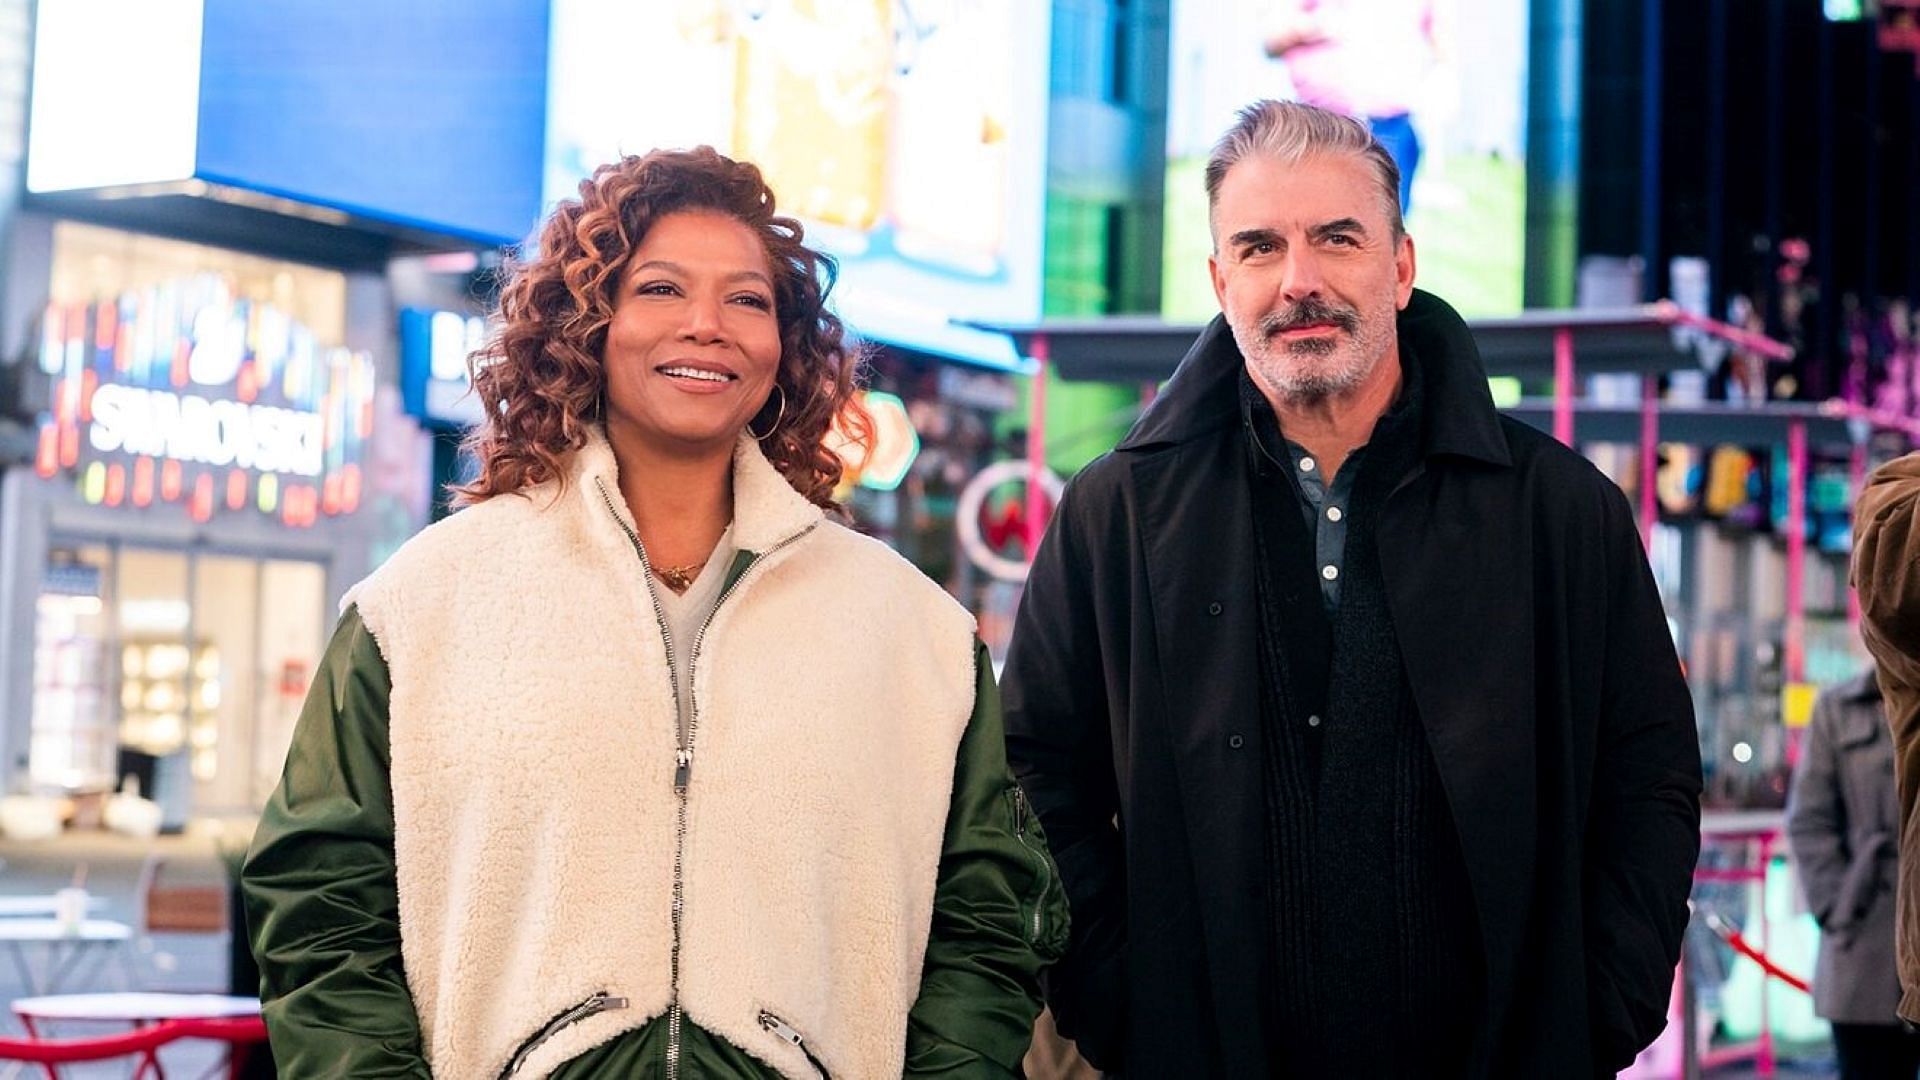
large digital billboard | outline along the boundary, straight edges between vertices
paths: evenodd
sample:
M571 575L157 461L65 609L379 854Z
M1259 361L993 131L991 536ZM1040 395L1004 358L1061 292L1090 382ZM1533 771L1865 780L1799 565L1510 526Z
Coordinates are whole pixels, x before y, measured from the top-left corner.
M199 180L489 245L522 240L538 215L547 25L545 0L139 0L63 0L38 5L26 185L37 194Z
M1407 227L1416 245L1418 283L1471 315L1511 314L1523 307L1528 0L1173 0L1162 312L1172 319L1204 320L1218 311L1205 264L1211 249L1203 175L1207 154L1240 107L1262 98L1308 101L1366 119L1402 168Z
M335 0L205 0L197 176L303 199L370 217L463 236L484 244L518 242L537 216L546 52L543 0Z
M607 0L553 0L544 191L548 204L572 195L591 170L622 155L705 144L762 167L783 210L803 220L809 240L840 259L837 311L861 336L994 365L1018 363L1007 338L954 326L951 319L1029 322L1041 313L1050 4L1025 0L707 0L673 4Z

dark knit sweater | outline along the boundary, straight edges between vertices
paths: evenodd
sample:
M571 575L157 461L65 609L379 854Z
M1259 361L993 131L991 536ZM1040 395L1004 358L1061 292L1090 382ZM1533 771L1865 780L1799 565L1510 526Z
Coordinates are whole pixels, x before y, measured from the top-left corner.
M1463 1072L1481 997L1478 929L1454 827L1401 662L1374 537L1380 506L1419 463L1421 404L1417 365L1408 363L1409 379L1399 403L1379 423L1364 455L1345 467L1358 468L1347 524L1340 602L1330 613L1322 603L1313 545L1297 484L1271 451L1279 436L1274 416L1248 384L1247 426L1261 563L1259 581L1269 837L1268 850L1273 956L1270 1006L1273 1059L1288 1076L1448 1077Z

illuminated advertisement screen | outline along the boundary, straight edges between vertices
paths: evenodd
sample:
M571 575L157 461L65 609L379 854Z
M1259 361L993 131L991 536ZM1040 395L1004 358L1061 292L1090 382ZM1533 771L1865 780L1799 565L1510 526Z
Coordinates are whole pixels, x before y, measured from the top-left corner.
M1261 98L1307 101L1366 119L1402 168L1407 227L1417 247L1417 283L1471 315L1512 314L1523 306L1528 0L1173 0L1162 312L1170 319L1202 320L1218 312L1205 262L1211 249L1203 175L1208 154L1239 108Z
M863 337L995 365L1019 362L1006 338L953 326L951 319L1024 322L1040 315L1050 6L1028 0L713 0L672 4L606 0L553 0L543 194L548 204L572 195L593 168L626 154L705 144L762 167L782 210L803 220L809 241L839 258L841 273L834 306Z
M405 412L430 426L444 430L459 430L479 424L485 417L478 398L472 393L468 357L484 346L489 330L485 318L453 311L407 308L400 311L400 381Z
M525 236L539 209L547 18L545 0L272 0L63 0L38 6L26 186L37 194L198 179L488 245L517 242Z
M544 4L538 0L273 0L205 0L196 176L339 208L369 217L461 236L482 244L518 243L537 214L546 50Z

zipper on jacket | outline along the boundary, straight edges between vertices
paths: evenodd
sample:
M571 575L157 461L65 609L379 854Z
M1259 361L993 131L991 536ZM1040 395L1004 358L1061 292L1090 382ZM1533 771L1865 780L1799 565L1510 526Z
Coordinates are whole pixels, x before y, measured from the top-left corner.
M564 1029L603 1012L628 1008L628 998L611 996L607 991L599 991L587 999L554 1016L516 1050L505 1068L499 1075L501 1080L506 1080L516 1074L530 1055Z
M596 478L595 483L611 516L629 540L643 568L643 578L659 629L662 633L667 665L677 713L678 709L678 675L675 663L672 634L662 606L652 584L653 575L649 559L637 535L620 516L603 482ZM677 753L688 754L679 729L678 717L676 717L676 735ZM676 788L683 786L677 768L675 777Z
M765 1010L760 1010L758 1018L760 1024L763 1028L801 1051L809 1063L824 1080L831 1080L831 1075L824 1065L806 1044L804 1036L796 1029L777 1016Z
M672 913L673 931L671 953L672 1002L669 1012L669 1032L666 1056L668 1080L678 1080L683 1012L678 1000L684 902L684 853L688 814L688 791L699 720L699 704L695 675L707 629L725 602L768 557L810 533L814 525L768 549L722 590L696 632L688 660L689 712L684 740L676 758L675 789L677 799L672 894Z
M1028 835L1027 823L1033 813L1023 790L1016 784L1013 789L1015 808L1015 836L1022 845L1035 856L1039 864L1041 885L1036 898L1032 921L1030 944L1039 942L1042 930L1043 912L1048 891L1052 884L1052 864L1048 856L1031 842Z
M678 1080L682 1022L682 1010L678 1000L681 917L683 904L682 853L686 823L686 789L690 779L692 755L689 730L684 730L679 710L679 681L671 631L653 584L650 561L637 535L620 515L602 480L594 480L610 515L629 540L642 566L643 578L663 641L676 712L674 789L677 801L675 850L672 871L670 978L670 998L667 1017L668 1036L665 1054L668 1080Z
M679 717L679 676L674 662L671 632L653 584L650 561L636 533L619 514L602 480L594 480L611 515L626 535L641 561L647 590L666 647L668 667L676 708L676 740L673 785L676 798L676 814L671 904L670 995L665 1063L668 1080L679 1080L684 1012L678 1000L684 904L684 851L688 817L688 796L698 723L698 699L692 681L706 631L723 604L768 557L804 537L817 526L816 522L763 552L722 590L696 633L688 664L688 716Z

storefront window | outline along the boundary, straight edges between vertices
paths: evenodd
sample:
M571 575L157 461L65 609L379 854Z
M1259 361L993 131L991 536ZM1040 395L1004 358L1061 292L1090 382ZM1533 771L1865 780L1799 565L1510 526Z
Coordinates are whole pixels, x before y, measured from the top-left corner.
M188 576L188 560L184 553L121 547L116 565L116 601L120 759L119 776L137 776L143 792L175 807L174 817L184 816L182 784L189 727L193 721Z
M261 562L248 558L208 555L196 559L194 578L193 623L195 638L194 693L195 721L190 735L196 804L203 806L244 807L252 800L251 765L255 723L253 684L258 675L257 620L261 607L274 605L272 597L263 602L258 583Z
M142 792L161 803L168 823L180 824L192 813L245 811L261 805L277 781L301 703L324 643L326 572L319 563L112 544L55 543L39 598L35 704L29 769L38 788L80 793L109 790L133 777Z
M329 625L325 596L325 574L320 564L269 559L261 563L258 659L254 714L253 769L253 804L263 804L278 783L299 711L325 645L324 635Z
M46 570L38 600L29 771L35 787L73 791L102 790L110 786L116 771L117 710L110 706L111 670L104 660L110 647L111 551L102 545L55 548Z

